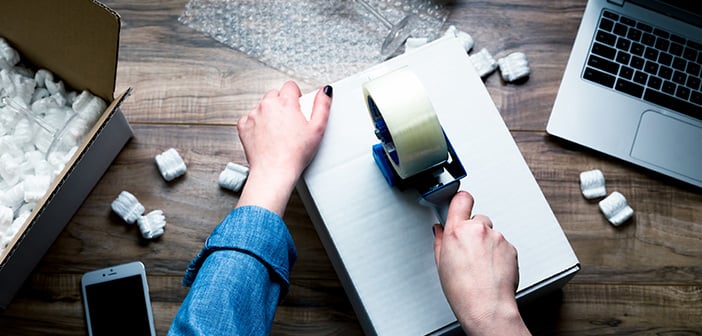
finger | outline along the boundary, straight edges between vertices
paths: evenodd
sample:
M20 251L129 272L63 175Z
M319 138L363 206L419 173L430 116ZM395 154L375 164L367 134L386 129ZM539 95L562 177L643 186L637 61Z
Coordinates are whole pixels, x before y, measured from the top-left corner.
M471 217L471 219L472 221L477 222L483 225L485 225L492 229L493 228L493 224L490 218L484 215L475 215Z
M474 202L474 200L471 194L467 192L463 191L458 191L453 197L449 206L446 223L448 225L455 222L456 223L467 220L471 219L471 213Z
M279 93L280 97L285 97L297 99L298 98L302 96L299 86L293 81L286 81L288 82L284 83Z
M238 130L239 131L240 131L245 127L247 122L248 122L248 115L244 115L238 119L236 126Z
M279 94L279 92L280 91L272 89L274 90L270 90L265 93L261 100L277 97Z
M514 291L516 292L518 288L520 279L519 271L518 252L516 248L512 244L512 248L514 249L515 260L516 270L515 274Z
M328 121L332 98L331 98L333 90L331 86L326 86L318 90L314 100L310 120L314 123L318 125L325 126Z
M439 224L434 224L433 226L434 238L434 250L435 262L438 267L440 260L440 255L441 247L443 239L443 227Z

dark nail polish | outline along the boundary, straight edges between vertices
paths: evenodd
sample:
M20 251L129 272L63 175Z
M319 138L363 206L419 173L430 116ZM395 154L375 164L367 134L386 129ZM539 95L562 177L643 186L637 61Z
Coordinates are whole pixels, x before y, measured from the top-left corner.
M433 224L432 227L432 232L434 236L435 238L436 236L436 228Z
M332 86L328 85L326 85L323 89L324 94L331 98L333 95L333 90Z

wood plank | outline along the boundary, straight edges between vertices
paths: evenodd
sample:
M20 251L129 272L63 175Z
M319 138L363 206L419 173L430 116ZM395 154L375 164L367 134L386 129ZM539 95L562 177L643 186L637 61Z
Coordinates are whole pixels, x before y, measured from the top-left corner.
M547 297L534 304L521 307L522 314L533 335L562 335L566 334L583 335L695 335L699 333L702 316L702 286L689 286L598 284L580 284L572 283L565 286L563 290Z

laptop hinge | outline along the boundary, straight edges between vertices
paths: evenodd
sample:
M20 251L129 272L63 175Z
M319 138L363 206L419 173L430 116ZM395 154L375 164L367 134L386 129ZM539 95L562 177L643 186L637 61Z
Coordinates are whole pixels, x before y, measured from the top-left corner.
M620 7L624 5L624 0L607 0L607 2L612 4L620 6Z

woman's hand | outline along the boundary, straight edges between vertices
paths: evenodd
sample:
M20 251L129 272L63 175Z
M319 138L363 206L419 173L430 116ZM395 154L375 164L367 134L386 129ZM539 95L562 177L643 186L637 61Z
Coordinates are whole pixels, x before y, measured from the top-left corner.
M461 191L454 196L450 204L445 227L437 224L434 227L435 236L434 247L436 263L443 290L451 307L466 333L478 335L524 335L529 333L521 318L516 302L515 295L519 279L516 249L498 232L493 230L491 220L485 216L471 214L474 201L469 193Z
M309 121L301 111L299 100L301 93L296 82L288 81L280 89L267 92L256 107L247 115L238 120L237 128L250 168L249 176L237 206L250 205L257 205L278 213L282 217L287 202L296 182L316 153L326 128L331 102L332 90L331 86L326 86L317 91Z

